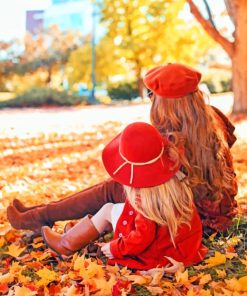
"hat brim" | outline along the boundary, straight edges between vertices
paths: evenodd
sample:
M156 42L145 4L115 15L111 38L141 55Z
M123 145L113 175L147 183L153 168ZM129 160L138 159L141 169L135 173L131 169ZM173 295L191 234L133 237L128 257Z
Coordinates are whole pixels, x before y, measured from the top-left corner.
M121 156L119 152L119 144L121 133L120 133L105 147L102 153L102 159L106 170L111 177L116 181L124 185L136 188L141 188L152 187L160 185L164 183L174 176L179 169L180 165L174 168L174 163L170 160L165 152L163 154L156 162L149 164L138 166L140 165L134 165L134 170L132 183L130 183L131 169L131 165L128 163L123 166L118 172L114 174L114 173L125 161ZM164 143L167 144L167 140L164 139Z

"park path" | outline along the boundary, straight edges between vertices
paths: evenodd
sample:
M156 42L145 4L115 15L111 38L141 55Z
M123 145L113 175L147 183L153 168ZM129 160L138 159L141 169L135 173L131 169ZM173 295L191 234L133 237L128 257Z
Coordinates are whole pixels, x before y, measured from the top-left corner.
M34 108L12 109L6 109L0 110L0 138L16 137L23 138L35 137L40 134L56 133L63 134L74 132L81 133L95 126L104 124L105 122L110 121L120 122L123 124L127 124L134 121L144 121L149 122L149 115L150 105L148 102L143 104L133 104L102 106L64 107ZM232 107L233 99L231 94L220 95L212 96L209 102L222 110L225 114L229 113Z

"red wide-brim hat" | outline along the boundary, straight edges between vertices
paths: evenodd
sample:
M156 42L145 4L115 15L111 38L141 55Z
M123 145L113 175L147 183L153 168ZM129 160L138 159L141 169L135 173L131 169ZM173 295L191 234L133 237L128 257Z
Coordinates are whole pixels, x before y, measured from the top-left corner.
M201 73L194 69L188 66L182 64L176 63L168 63L170 64L155 67L147 72L143 79L145 86L149 89L154 93L164 98L179 98L187 95L196 91L201 78Z
M177 172L179 170L180 164L175 167L175 163L169 158L167 148L171 144L168 140L162 137L154 127L146 123L141 122L137 122L127 126L124 131L115 137L104 149L102 153L102 159L106 170L113 179L121 184L136 188L142 188L158 186L164 183L174 176Z

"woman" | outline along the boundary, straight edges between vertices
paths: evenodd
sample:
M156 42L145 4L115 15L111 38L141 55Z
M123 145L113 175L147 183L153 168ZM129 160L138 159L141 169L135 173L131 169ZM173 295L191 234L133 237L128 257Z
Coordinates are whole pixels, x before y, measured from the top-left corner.
M236 202L233 197L237 194L237 184L232 162L230 149L236 139L233 134L234 128L227 118L218 110L205 104L202 92L197 88L201 78L200 72L181 64L169 64L153 68L144 76L144 83L150 91L149 95L152 101L151 114L151 122L162 134L177 143L182 140L185 142L185 154L192 168L189 174L189 182L194 195L194 200L202 221L205 231L209 228L218 231L224 231L231 225L232 219L236 213ZM52 226L56 220L65 220L78 219L88 214L94 214L105 204L109 202L115 203L124 202L125 198L122 185L111 179L59 201L31 208L25 208L19 200L14 200L7 210L7 216L12 226L17 229L29 229L39 233L43 225Z

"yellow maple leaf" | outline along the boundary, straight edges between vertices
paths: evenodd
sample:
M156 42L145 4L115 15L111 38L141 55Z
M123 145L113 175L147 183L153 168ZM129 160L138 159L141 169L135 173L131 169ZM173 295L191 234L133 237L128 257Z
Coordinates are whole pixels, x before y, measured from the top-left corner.
M204 275L200 278L199 285L203 285L202 286L206 284L212 280L211 275L210 274L206 274Z
M246 292L247 290L247 276L243 276L245 277L238 278L240 279L238 280L242 288L243 289L241 290Z
M103 265L99 265L96 261L92 261L92 259L91 258L87 259L86 260L84 255L76 257L76 258L73 266L74 270L79 272L79 274L83 279L100 278L105 276L105 273Z
M73 260L73 269L76 270L80 270L81 267L84 266L85 260L85 255L83 254L82 256L78 256L77 252L75 255L74 253Z
M13 244L12 244L8 247L8 251L4 251L0 253L11 255L9 256L11 256L15 258L19 257L19 255L27 248L25 247L22 248L17 245Z
M241 239L239 237L235 236L233 237L231 237L231 238L227 240L227 244L231 246L236 246L240 241L241 243Z
M219 278L225 278L226 276L226 270L216 269L215 270Z
M19 272L23 270L24 267L19 264L21 263L17 262L13 262L10 267L10 272L14 274Z
M93 295L99 296L103 296L101 295L107 296L111 296L112 294L112 289L114 285L116 282L116 278L114 274L110 274L110 278L108 281L106 278L102 278L95 280L95 282L97 289L101 290Z
M57 275L55 271L52 271L45 267L44 268L36 272L36 273L41 279L35 283L39 286L46 286L51 282L56 280L57 279Z
M79 273L82 277L84 277L85 279L86 276L90 278L101 278L105 276L105 273L103 265L98 265L96 261L92 261L91 258L88 262L87 261L88 265L84 270L82 268Z
M241 291L242 287L240 283L236 278L233 278L229 280L225 280L226 286L226 288L230 290L231 291L237 292Z
M211 267L223 264L226 262L226 257L223 253L222 255L221 253L216 251L214 257L211 257L205 260L205 261L207 264L208 262L207 267Z
M179 271L175 273L176 282L179 283L183 284L188 283L188 270L183 271L185 272L181 272Z

